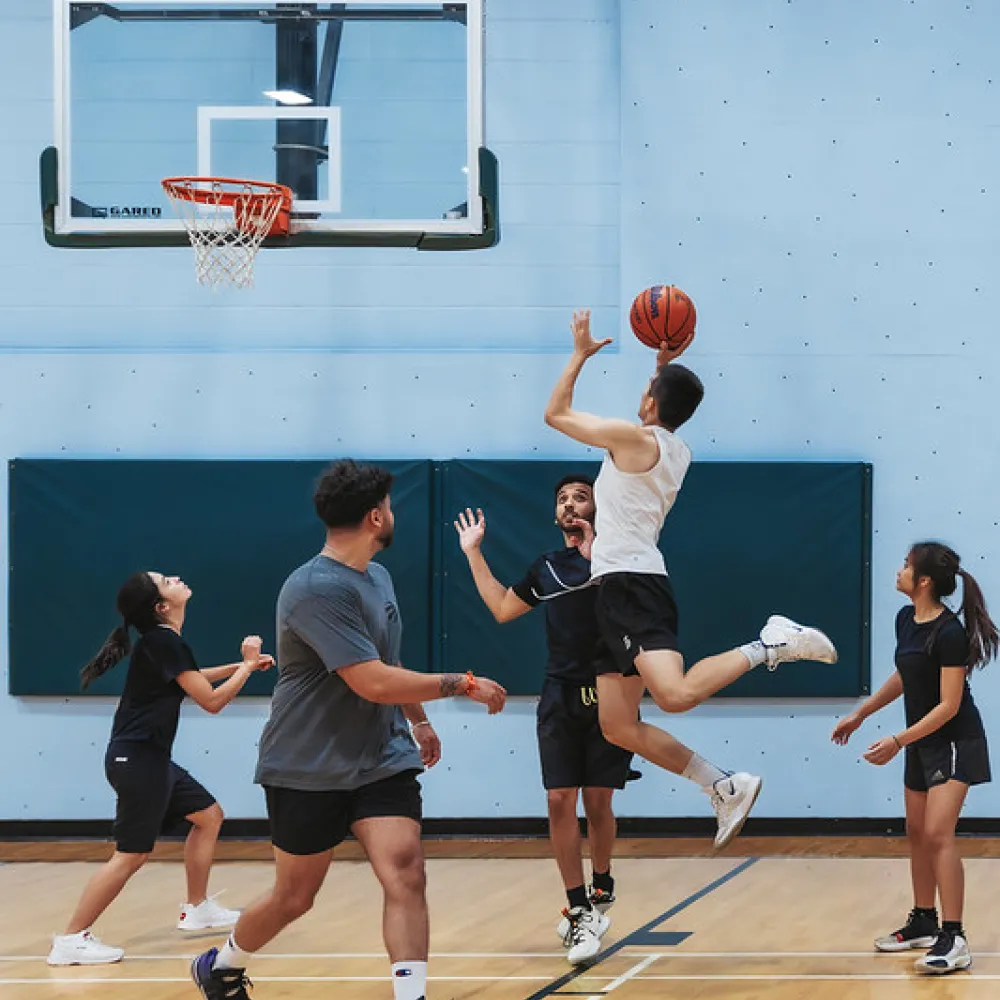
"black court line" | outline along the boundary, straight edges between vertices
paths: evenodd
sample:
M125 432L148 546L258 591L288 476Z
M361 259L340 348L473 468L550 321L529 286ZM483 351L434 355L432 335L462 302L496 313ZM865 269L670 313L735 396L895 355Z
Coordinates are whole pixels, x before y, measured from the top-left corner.
M760 859L750 858L629 934L597 955L592 962L582 965L558 978L529 996L525 1000L542 1000L547 997L556 996L593 995L603 993L600 989L589 990L584 993L572 990L562 991L563 987L568 985L626 947L645 943L642 939L656 927L738 876Z

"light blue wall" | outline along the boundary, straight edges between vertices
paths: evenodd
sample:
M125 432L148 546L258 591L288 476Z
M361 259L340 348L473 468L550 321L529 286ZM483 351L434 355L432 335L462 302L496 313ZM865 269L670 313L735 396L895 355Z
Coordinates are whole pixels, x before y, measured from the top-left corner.
M671 281L689 290L699 306L699 338L689 357L710 391L687 436L699 459L863 459L875 462L874 681L882 681L891 666L894 570L912 539L937 534L955 543L1000 609L1000 574L995 567L997 454L993 399L995 289L997 117L988 47L1000 30L1000 12L981 4L849 2L833 5L734 0L488 0L486 140L501 158L504 238L497 250L460 257L379 250L292 251L262 257L255 292L216 296L195 287L187 251L59 252L45 247L38 224L36 158L51 138L50 26L47 10L0 13L0 178L9 197L0 215L0 455L13 456L242 457L308 456L557 457L582 453L543 425L540 410L562 362L571 308L592 305L597 329L617 337L616 352L594 363L580 384L580 405L624 416L632 414L652 359L625 331L625 311L634 292L654 281ZM773 816L893 816L902 814L899 766L876 770L827 740L842 703L718 703L670 720L671 731L723 765L761 770L767 780L759 813ZM0 818L83 818L109 816L112 800L100 769L113 704L0 696L0 753L10 762L0 789ZM424 782L431 816L542 815L530 701L514 705L498 720L459 702L430 706L445 745L446 760ZM262 799L249 780L265 704L242 702L214 719L186 710L175 755L218 793L230 816L262 816ZM706 815L708 806L695 789L649 768L618 800L622 815ZM1000 709L1000 675L987 673L974 686L988 722ZM760 571L746 586L766 587L768 565L782 557L781 538L760 539ZM969 815L997 815L1000 795L992 786L970 795ZM881 731L899 728L899 713L888 711ZM858 735L859 747L880 731L873 722Z

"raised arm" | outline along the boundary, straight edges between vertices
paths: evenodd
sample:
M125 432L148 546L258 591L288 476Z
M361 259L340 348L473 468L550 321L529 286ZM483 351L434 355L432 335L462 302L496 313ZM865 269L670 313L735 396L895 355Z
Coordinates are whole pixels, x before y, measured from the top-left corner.
M460 512L454 525L458 534L460 547L467 558L478 593L497 621L503 623L516 619L531 610L531 606L521 599L512 588L503 586L494 576L481 551L481 544L485 533L486 523L482 510L478 508L474 516L471 509L467 508L465 512Z

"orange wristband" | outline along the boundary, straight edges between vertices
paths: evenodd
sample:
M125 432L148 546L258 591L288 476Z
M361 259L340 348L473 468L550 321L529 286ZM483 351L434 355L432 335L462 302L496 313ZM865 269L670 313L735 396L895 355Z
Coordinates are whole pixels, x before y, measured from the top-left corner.
M467 688L465 694L468 696L478 690L479 685L471 670L466 673Z

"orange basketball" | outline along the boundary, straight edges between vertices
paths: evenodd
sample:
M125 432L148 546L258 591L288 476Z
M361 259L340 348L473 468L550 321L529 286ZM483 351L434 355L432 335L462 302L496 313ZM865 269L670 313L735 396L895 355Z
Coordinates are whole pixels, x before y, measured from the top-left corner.
M695 306L687 294L675 286L657 285L644 290L634 300L630 313L630 321L632 329L638 339L647 346L658 350L665 343L673 348L679 347L694 331L696 319Z

